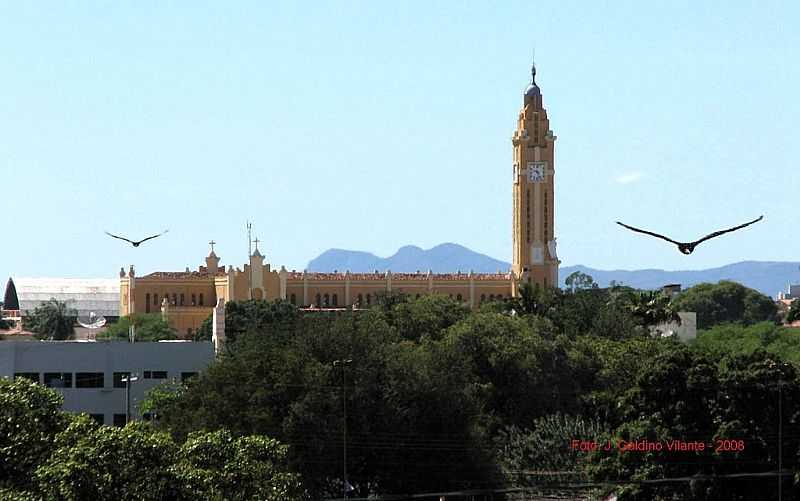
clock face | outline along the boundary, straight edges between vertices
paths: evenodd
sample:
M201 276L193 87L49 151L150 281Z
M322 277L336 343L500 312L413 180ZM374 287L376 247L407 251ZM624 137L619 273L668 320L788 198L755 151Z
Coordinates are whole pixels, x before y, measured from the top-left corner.
M545 178L545 162L528 162L528 178L529 182L533 182L538 183L543 182Z

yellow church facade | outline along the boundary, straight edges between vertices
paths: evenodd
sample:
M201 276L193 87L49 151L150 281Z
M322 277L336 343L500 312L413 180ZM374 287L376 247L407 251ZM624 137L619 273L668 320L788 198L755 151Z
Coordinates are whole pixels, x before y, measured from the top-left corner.
M276 271L266 262L257 245L248 262L241 268L220 266L220 260L213 248L197 271L155 272L138 278L133 268L120 270L120 316L135 313L161 313L182 336L190 337L211 314L214 306L221 303L251 299L282 299L303 308L365 308L373 304L380 293L393 292L417 296L428 294L444 294L474 308L486 301L511 297L517 294L519 284L525 282L547 287L557 286L559 261L556 255L554 217L554 143L556 138L551 129L540 91L535 81L536 70L533 66L531 83L526 90L523 103L512 138L513 160L512 268L506 272L490 273L434 273L430 272L394 273L390 271L369 273L289 271L283 267Z

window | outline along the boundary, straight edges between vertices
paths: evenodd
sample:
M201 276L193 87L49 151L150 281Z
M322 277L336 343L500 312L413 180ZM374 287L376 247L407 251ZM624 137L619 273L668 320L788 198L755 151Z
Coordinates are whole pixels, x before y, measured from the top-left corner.
M192 294L191 297L191 304L192 306L196 306L196 294Z
M75 374L75 388L104 388L104 373L100 372L80 372Z
M363 296L362 294L358 294L357 299L358 306L362 306L363 304Z
M462 301L462 296L461 294L457 294L456 298L458 301Z
M72 373L44 373L44 382L45 386L53 388L72 388Z
M98 424L103 425L105 424L105 418L104 414L89 414L90 418L94 419Z
M420 298L420 294L418 293L417 293L415 298L418 299Z
M486 296L485 294L481 294L480 300L481 302L485 302L486 300Z
M157 306L160 304L158 298L159 300L159 296L157 293L153 295L153 305Z
M191 339L192 337L193 329L191 328L187 328L187 337Z
M185 302L185 297L184 293L181 293L180 296L180 305L183 306Z
M124 414L116 414L116 412L113 416L113 425L117 427L124 427L126 424L127 420L127 416Z
M172 295L172 305L175 306L177 305L177 295L178 294L174 293Z
M204 297L203 293L200 293L199 296L199 305L202 306L204 305Z
M19 373L15 373L14 375L14 379L26 378L37 383L39 383L39 373L31 372L21 372Z
M495 298L494 294L490 294L489 299L491 301L493 301Z
M113 388L126 388L126 382L122 381L122 377L130 377L131 373L129 372L113 372Z
M330 298L329 299L329 294L326 293L324 296L323 300L324 302L324 306L329 306Z
M144 371L144 379L167 379L167 371Z
M321 300L321 296L318 292L318 294L316 294L316 304L318 308L320 306L322 301Z
M338 299L337 294L333 294L332 297L332 305L334 306L338 306Z
M366 297L366 304L369 305L371 304L371 294L367 294Z
M296 296L295 294L291 294L290 296L290 300L291 304L296 305Z
M150 313L150 293L146 293L145 303L146 313Z
M198 372L181 372L181 382L184 383L188 380L192 378L196 378L198 376Z

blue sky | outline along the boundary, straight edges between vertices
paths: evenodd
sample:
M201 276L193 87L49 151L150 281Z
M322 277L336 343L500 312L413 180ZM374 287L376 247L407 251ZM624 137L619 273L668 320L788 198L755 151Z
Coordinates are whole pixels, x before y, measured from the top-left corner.
M532 47L536 49L539 82L556 136L556 227L562 264L612 268L698 269L744 260L797 260L798 141L799 5L792 2L666 2L645 6L638 2L313 2L304 4L255 2L3 2L0 6L0 196L4 231L0 251L0 276L114 276L120 267L134 262L141 273L200 265L212 237L225 264L240 265L246 258L245 222L250 219L270 263L299 269L327 248L358 249L386 256L407 243L425 248L451 241L507 261L511 255L511 134L528 80ZM762 215L766 220L744 231L706 243L688 258L669 245L618 228L616 219L688 240ZM171 233L135 250L105 236L103 230L138 237L166 229Z

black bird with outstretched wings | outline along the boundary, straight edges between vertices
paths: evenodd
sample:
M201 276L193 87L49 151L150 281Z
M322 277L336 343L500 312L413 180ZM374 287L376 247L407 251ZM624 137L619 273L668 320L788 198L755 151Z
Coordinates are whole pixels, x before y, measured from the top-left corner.
M115 235L110 233L106 231L105 233L109 236L118 239L126 241L132 244L133 247L138 247L144 242L158 237L168 232L170 230L165 230L158 234L151 236L138 241L134 241L124 237Z
M632 231L649 235L662 239L677 245L680 252L686 255L692 254L696 246L705 241L711 239L729 232L735 231L755 223L762 220L764 216L763 215L758 218L743 224L730 228L716 231L692 242L678 242L667 237L653 232L633 227L617 221L618 224Z

